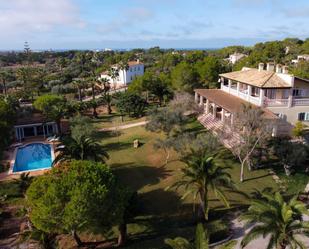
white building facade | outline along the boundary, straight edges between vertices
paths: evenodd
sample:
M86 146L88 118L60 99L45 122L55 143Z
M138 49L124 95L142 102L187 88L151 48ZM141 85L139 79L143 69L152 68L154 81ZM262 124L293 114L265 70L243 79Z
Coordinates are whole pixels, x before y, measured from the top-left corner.
M305 55L299 55L298 54L297 59L292 60L292 63L296 64L300 62L301 61L309 61L309 55L307 54L303 54Z
M136 77L144 75L144 64L138 60L136 61L129 61L126 68L122 68L118 65L116 65L112 66L112 68L116 74L114 79L108 72L103 72L100 77L100 78L104 78L108 79L111 84L112 84L114 88L117 88L126 86L133 81Z
M241 59L245 57L246 57L246 55L241 53L236 53L235 51L235 53L228 56L230 57L226 59L232 64L234 64Z
M243 104L250 103L257 108L262 108L270 119L276 120L277 125L274 134L285 135L290 134L294 125L299 121L309 124L309 80L300 78L288 73L287 66L277 65L269 62L265 70L264 64L260 63L258 69L250 68L244 68L240 71L225 73L220 75L221 86L220 89L195 89L195 100L200 104L205 106L205 122L212 122L215 120L208 118L210 112L214 119L218 119L226 124L233 125L234 115L238 113Z

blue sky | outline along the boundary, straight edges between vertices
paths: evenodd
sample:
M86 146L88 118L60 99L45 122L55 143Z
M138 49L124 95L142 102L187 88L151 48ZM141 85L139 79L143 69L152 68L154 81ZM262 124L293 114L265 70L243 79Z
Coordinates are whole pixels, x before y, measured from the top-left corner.
M113 48L126 48L159 46L167 48L212 48L238 44L251 45L257 42L292 37L305 38L309 37L309 0L51 0L0 0L0 50L9 49L22 49L24 41L28 41L33 49L60 49L64 48L97 49L108 47Z

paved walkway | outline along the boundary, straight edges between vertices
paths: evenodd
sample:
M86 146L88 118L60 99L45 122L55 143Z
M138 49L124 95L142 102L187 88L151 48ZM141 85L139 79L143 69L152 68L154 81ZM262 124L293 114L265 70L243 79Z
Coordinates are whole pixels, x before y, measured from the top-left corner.
M128 129L133 127L142 126L146 125L149 121L140 121L142 122L131 123L124 125L111 127L98 129L100 130L98 131L112 131L119 130Z
M234 249L243 249L240 245L243 238L245 234L249 232L252 229L253 225L249 226L245 226L243 221L239 221L241 220L239 218L235 218L232 222L232 229L234 234L231 240L236 240L237 242L236 247L235 245ZM247 245L244 249L266 249L269 241L269 236L268 236L264 238L260 237L256 239ZM309 247L309 238L307 237L302 236L302 240L306 246L308 249ZM309 220L309 216L305 216L304 218L305 222Z

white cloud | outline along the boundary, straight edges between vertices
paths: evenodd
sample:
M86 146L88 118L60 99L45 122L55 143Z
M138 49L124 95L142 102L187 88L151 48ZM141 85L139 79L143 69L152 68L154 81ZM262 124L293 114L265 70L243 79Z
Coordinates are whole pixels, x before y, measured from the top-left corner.
M121 13L119 13L120 18L118 17L108 22L101 24L96 24L97 28L96 30L101 34L103 34L107 36L111 34L117 34L123 36L128 30L128 24L131 29L138 24L144 23L153 19L155 16L154 12L153 12L147 8L141 7L137 8L131 8L123 9Z
M52 31L55 27L59 26L63 27L67 26L76 27L82 27L86 24L80 19L78 8L73 4L72 0L11 0L5 2L1 0L0 9L0 32L8 36L16 36L25 35L34 32L41 32Z

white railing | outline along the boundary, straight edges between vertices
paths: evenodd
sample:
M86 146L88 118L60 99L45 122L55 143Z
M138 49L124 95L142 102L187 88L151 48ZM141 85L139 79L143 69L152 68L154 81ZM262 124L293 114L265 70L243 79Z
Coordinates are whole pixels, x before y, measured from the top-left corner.
M260 106L260 99L257 97L250 96L249 102L254 104Z
M239 97L245 100L249 99L248 98L248 95L245 93L239 91Z
M295 106L309 106L309 98L304 98L302 99L293 99L292 103L294 107Z
M288 99L270 99L266 98L265 101L265 106L268 107L277 107L288 106Z
M238 95L237 89L231 88L230 89L230 93L235 96L239 96Z
M222 83L221 88L222 90L226 92L229 92L229 87L228 86L224 86Z
M238 97L247 101L256 105L260 106L260 102L259 97L254 97L252 96L248 97L248 94L244 92L238 91L237 90L237 89L227 87L229 86L224 86L222 83L221 87L221 91L222 90L225 92L230 93L230 94Z

